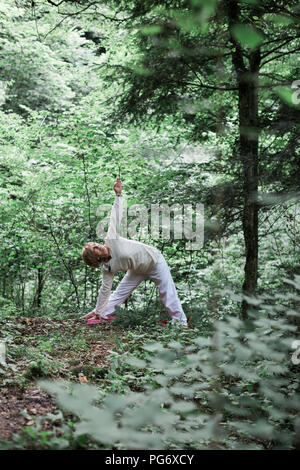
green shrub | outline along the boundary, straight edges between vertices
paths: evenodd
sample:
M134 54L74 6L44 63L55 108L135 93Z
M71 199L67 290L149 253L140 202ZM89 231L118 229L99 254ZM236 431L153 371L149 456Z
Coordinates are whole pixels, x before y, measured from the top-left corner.
M123 369L124 376L144 377L142 392L135 392L128 379L128 388L105 396L94 385L41 381L39 386L56 395L59 405L79 418L75 428L75 436L90 434L101 446L131 449L203 449L207 448L230 449L250 448L267 449L292 449L297 447L299 442L299 420L300 400L299 367L291 361L292 343L297 337L297 327L290 319L299 318L300 313L293 309L282 310L276 305L271 305L262 298L248 299L256 308L250 314L250 320L245 322L231 316L215 324L214 333L208 337L199 336L199 330L181 330L175 327L162 331L160 341L144 344L134 353L113 354L118 361L114 369ZM294 283L294 287L300 288L299 278Z

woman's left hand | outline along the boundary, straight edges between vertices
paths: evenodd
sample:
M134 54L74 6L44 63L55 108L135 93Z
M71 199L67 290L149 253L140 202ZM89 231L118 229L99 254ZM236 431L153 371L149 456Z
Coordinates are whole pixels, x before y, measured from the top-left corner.
M117 179L114 185L114 190L116 194L116 195L120 195L122 192L122 183L120 179L121 178L117 178Z
M85 314L83 318L88 319L97 319L97 317L94 311L91 312L86 314Z

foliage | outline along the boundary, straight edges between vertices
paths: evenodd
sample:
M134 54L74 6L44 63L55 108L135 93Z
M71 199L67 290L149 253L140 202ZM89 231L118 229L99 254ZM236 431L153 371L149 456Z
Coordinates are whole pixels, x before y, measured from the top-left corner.
M140 349L129 354L119 353L119 369L132 371L124 375L124 380L129 384L130 390L102 396L97 387L84 384L40 381L39 385L45 390L56 395L58 403L64 410L72 413L80 419L75 426L75 436L90 435L100 446L133 449L203 449L207 448L230 449L292 449L299 445L299 379L296 366L292 364L290 356L297 326L292 324L291 319L296 319L299 323L300 312L292 309L285 310L284 306L268 304L265 297L249 299L253 306L260 307L260 316L253 315L248 325L232 316L216 323L214 334L208 337L200 336L198 330L185 332L173 330L162 334L159 341L152 342L142 340ZM140 373L144 376L144 384L139 380L139 387L143 386L143 391L136 391L136 382ZM300 291L299 276L293 284ZM299 295L293 294L293 299L299 299Z
M28 426L19 434L14 434L11 442L0 442L0 450L21 450L25 448L32 450L70 450L91 449L95 448L89 439L85 436L74 438L74 422L70 418L66 417L60 411L56 413L48 413L47 415L37 418L35 424ZM55 423L53 430L44 430L42 425L46 423ZM29 414L25 413L26 417Z
M0 235L0 339L7 345L7 363L0 365L0 390L28 390L39 378L64 379L60 382L42 381L41 386L56 395L63 413L38 419L2 447L44 449L145 448L178 449L299 448L299 365L291 364L292 341L299 338L299 294L287 292L286 282L299 289L299 162L297 89L290 86L299 78L299 9L296 1L164 1L59 2L59 7L46 0L32 2L3 0L0 7L1 40L0 59L1 230ZM80 256L83 243L96 239L97 208L113 200L112 184L120 173L129 208L135 204L205 204L205 243L201 250L187 251L184 240L176 240L173 227L168 240L152 234L149 217L148 233L138 233L137 239L158 247L167 259L185 311L196 328L181 331L175 327L161 328L160 321L168 318L152 282L143 283L118 310L115 325L89 330L80 324L79 316L94 308L101 280L99 271L86 268ZM258 186L253 198L258 212L259 263L256 296L239 295L244 276L245 242L241 217L245 207L245 168L239 145L240 136L250 137L257 132ZM234 60L240 52L247 70L261 51L258 83L257 128L241 128L238 94L239 82ZM246 299L249 306L249 321L240 321L240 302ZM99 348L104 345L107 363L99 363ZM234 9L227 6L239 7L238 21L231 16ZM81 379L90 383L74 383Z

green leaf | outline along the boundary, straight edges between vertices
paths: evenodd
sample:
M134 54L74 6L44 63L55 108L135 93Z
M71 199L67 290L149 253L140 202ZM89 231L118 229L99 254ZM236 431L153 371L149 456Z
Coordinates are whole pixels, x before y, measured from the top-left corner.
M161 33L163 29L161 26L157 25L148 25L150 26L145 26L140 28L140 32L144 35L155 35Z
M241 2L249 4L253 4L253 5L261 3L260 2L260 0L241 0Z
M300 97L299 92L300 89L295 89L294 91L291 87L287 86L277 86L279 87L275 87L275 91L277 94L281 99L283 101L288 105L292 107L299 106L300 101L299 98Z
M157 342L152 342L154 343L149 343L142 346L143 349L149 352L154 352L163 351L164 349L163 345L161 343Z
M178 400L180 401L176 401L173 405L172 403L172 409L173 411L182 412L190 412L196 409L196 405L192 402L190 401Z
M282 25L288 25L295 22L295 21L293 18L286 15L274 14L271 15L271 22L272 20L275 24Z
M132 67L132 71L137 75L148 76L152 74L152 71L149 69L139 65L136 65Z
M135 368L142 369L146 367L147 365L146 361L140 359L135 357L131 357L126 360L126 363Z
M263 41L264 40L264 36L249 25L239 24L237 24L232 27L232 33L234 38L244 47L246 47L252 50L256 49Z

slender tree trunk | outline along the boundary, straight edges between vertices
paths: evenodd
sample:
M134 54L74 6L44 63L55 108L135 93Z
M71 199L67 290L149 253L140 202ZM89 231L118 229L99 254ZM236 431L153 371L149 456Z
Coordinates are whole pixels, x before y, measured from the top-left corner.
M238 84L239 120L239 146L240 156L243 167L243 189L244 197L243 216L242 218L246 257L245 268L244 267L245 274L243 286L243 293L248 296L254 294L257 285L258 267L258 208L257 201L258 179L258 141L259 137L258 126L258 77L261 58L260 49L257 49L249 54L249 67L246 66L247 60L247 55L240 45L231 34L231 41L234 47L232 51L232 60L236 74ZM238 3L234 0L227 1L230 32L233 26L242 22ZM243 299L241 315L243 319L247 318L248 303Z
M25 312L25 290L26 284L25 280L23 281L21 281L20 286L21 289L20 300L22 312L23 315Z
M41 300L42 292L44 284L44 279L43 270L40 266L38 269L37 281L38 279L36 298L36 304L38 309L40 309L41 305Z
M10 294L10 298L11 300L15 300L14 297L14 285L12 276L10 274L9 280Z
M245 243L246 259L244 270L245 274L243 286L243 293L246 295L253 295L257 286L258 268L258 207L257 202L258 180L258 140L259 136L258 129L258 95L257 88L258 74L260 59L260 53L257 51L250 56L250 71L243 74L239 81L239 104L240 150L243 166L244 184L243 188L244 192L243 229ZM248 304L244 299L242 305L242 317L247 319L247 314Z
M2 295L5 299L6 295L6 274L4 271L2 274Z

